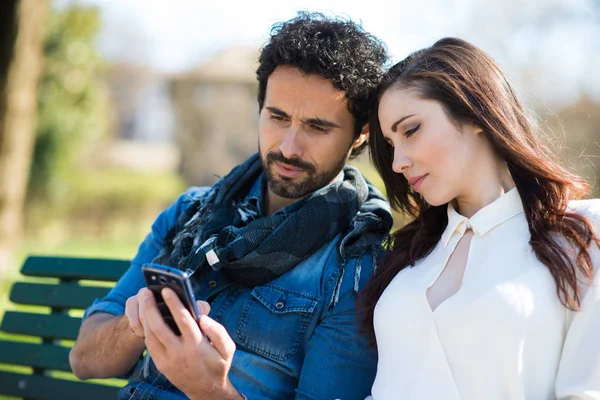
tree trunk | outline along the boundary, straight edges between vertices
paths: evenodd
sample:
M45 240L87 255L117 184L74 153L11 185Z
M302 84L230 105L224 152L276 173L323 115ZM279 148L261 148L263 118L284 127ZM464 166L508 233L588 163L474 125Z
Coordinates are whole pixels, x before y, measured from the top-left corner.
M47 7L47 0L2 0L0 4L0 276L4 275L11 259L11 255L22 233L23 207L33 148L36 124L37 90L43 56L43 45Z

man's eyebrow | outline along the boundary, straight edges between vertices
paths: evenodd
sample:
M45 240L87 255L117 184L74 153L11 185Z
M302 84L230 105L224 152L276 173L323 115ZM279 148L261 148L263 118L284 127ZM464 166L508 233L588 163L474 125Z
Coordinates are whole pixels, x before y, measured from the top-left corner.
M307 118L301 121L306 124L312 124L328 128L340 128L340 125L330 121L316 117L311 118ZM279 115L283 117L290 118L290 116L284 111L276 107L270 106L265 108L273 114Z
M401 118L393 124L391 128L392 132L396 132L397 128L398 125L408 118L409 118L415 115L414 114L408 115Z
M275 107L269 106L271 107L264 107L272 113L275 114L289 118L289 115L284 111L276 107Z
M340 126L330 121L316 117L314 118L310 118L303 120L304 123L317 125L322 127L335 128L340 128Z

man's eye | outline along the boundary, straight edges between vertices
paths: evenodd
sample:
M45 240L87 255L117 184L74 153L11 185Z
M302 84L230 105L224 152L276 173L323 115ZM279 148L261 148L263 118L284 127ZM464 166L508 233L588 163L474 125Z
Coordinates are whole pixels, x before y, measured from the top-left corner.
M281 116L277 115L271 115L270 119L277 121L283 121L285 118Z
M317 131L324 133L327 133L328 131L329 130L321 126L317 125L310 125L310 128Z

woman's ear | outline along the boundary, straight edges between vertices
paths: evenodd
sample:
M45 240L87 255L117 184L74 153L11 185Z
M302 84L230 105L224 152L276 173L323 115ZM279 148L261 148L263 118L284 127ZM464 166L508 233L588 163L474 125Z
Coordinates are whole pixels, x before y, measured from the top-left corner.
M464 123L462 126L462 131L472 133L476 135L483 134L484 132L483 128L477 125L470 123Z

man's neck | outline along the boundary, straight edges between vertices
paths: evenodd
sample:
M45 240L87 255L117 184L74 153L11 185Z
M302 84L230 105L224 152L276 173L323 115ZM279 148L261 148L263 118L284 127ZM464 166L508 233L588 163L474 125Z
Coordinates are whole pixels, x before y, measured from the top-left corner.
M301 198L291 199L282 197L277 195L270 190L267 185L265 198L264 211L266 216L270 216L279 210L296 202L308 196L308 195Z
M264 186L264 194L263 198L264 200L263 211L266 216L270 216L279 210L294 203L304 199L310 196L313 192L309 193L303 197L290 199L279 196L271 191L267 183ZM343 175L343 171L340 172L328 185L337 180L342 179Z

